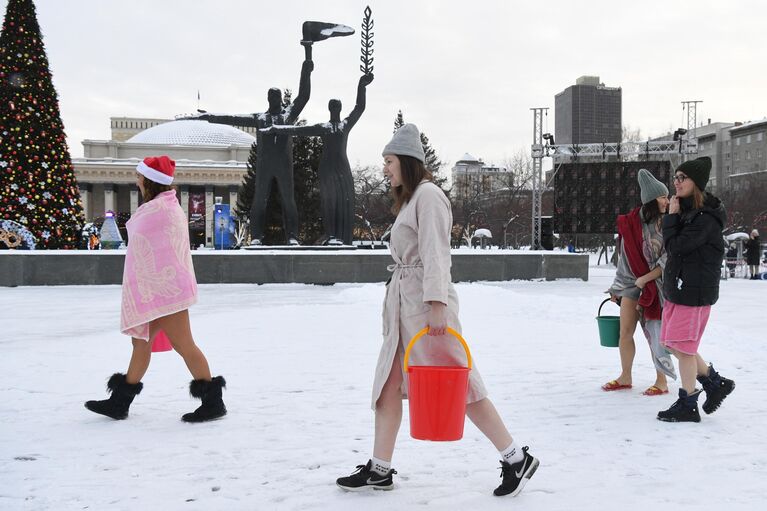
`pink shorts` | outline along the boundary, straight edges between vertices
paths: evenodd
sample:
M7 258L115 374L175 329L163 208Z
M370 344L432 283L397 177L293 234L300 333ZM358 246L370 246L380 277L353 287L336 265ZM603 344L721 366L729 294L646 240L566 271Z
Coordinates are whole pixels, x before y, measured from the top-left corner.
M664 305L662 314L661 335L661 343L667 347L691 355L696 354L710 314L711 306L688 306L675 304L667 300Z

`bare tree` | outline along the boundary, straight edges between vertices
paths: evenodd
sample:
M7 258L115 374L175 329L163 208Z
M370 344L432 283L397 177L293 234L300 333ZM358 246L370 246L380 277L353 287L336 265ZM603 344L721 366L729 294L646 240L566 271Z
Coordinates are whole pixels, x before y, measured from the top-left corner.
M521 239L530 234L532 215L532 194L533 172L532 159L528 151L520 150L509 158L504 159L503 163L509 170L512 177L509 183L503 190L492 217L492 223L497 232L503 232L502 246L507 247L507 237L513 236L512 246L517 249Z
M488 177L491 181L487 182L483 178L470 180L467 186L460 187L462 195L452 199L454 215L453 237L470 244L472 234L479 228L489 229L497 242L503 246L507 245L505 237L511 232L514 236L513 245L517 245L522 233L529 235L531 214L532 162L529 154L525 150L521 150L502 161L502 166L508 170ZM459 189L454 184L453 190Z
M355 188L355 216L354 237L358 239L380 240L393 221L393 216L391 212L392 200L390 194L390 183L384 176L380 168L369 166L356 168L352 170Z
M622 128L622 135L621 142L641 142L645 140L642 136L640 128L633 129L630 125L624 125Z

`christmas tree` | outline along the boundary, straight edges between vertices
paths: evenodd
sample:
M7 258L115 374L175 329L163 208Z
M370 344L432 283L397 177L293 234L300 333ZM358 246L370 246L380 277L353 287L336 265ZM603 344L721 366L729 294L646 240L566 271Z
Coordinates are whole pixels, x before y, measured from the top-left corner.
M15 221L27 227L37 239L37 248L77 248L83 217L82 207L60 115L57 95L53 83L32 0L9 0L0 38L0 176L0 219Z

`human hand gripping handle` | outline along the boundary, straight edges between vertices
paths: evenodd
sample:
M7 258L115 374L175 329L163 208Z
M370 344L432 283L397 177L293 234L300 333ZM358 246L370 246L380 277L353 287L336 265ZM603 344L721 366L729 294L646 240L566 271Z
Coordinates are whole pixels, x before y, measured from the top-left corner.
M444 303L437 301L430 301L431 308L428 314L428 318L427 327L429 328L428 335L431 336L441 336L447 334L447 323L445 311L446 307Z

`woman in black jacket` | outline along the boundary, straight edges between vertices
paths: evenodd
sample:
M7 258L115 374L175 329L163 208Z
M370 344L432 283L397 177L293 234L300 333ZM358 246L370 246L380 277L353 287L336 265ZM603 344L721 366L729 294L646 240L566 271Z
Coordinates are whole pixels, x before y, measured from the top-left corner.
M759 232L755 229L753 229L748 240L745 245L747 250L746 257L750 272L750 279L758 279L761 254L761 245L759 236Z
M721 377L698 353L698 348L709 317L711 306L718 300L720 271L724 255L722 229L726 220L726 213L720 200L705 191L711 168L711 158L703 157L680 164L676 170L674 180L676 195L671 198L668 215L663 219L663 237L667 256L663 284L666 301L662 318L661 342L678 358L682 386L679 390L679 398L669 409L658 413L658 420L670 422L700 422L700 415L696 404L701 390L695 389L696 376L706 394L703 410L708 414L713 413L735 386L734 381Z

